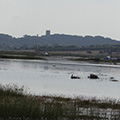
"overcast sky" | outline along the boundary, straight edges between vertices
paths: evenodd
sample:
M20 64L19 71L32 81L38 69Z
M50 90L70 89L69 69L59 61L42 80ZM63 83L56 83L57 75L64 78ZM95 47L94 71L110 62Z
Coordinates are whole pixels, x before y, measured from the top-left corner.
M11 35L15 37L21 37L25 34L31 35L35 35L39 34L40 36L44 34L45 34L45 30L51 30L52 35L53 34L55 33L66 34L79 35L83 36L88 35L93 35L91 36L100 35L105 37L109 37L115 39L120 40L120 0L0 0L0 33L3 33Z

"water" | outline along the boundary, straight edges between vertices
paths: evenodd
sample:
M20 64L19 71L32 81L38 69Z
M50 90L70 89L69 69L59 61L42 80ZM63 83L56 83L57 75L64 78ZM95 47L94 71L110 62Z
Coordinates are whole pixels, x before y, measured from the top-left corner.
M120 70L120 65L116 65L94 64L85 62L74 62L62 60L51 60L47 61L41 60L42 61L34 60L1 60L0 63L0 83L3 84L12 84L23 85L28 88L30 88L31 93L34 94L53 94L57 95L74 96L82 96L80 95L86 96L90 96L103 97L120 98L120 74L119 76ZM92 73L93 73L97 74L100 78L101 79L93 80L88 78L88 76ZM71 79L70 77L72 74L81 77L81 79ZM113 77L118 80L118 82L114 82L110 81L110 77Z

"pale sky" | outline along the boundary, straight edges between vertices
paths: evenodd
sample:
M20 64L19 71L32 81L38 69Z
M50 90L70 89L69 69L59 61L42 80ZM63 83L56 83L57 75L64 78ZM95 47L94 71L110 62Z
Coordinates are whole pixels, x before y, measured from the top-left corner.
M90 35L94 36L99 35L106 37L111 37L109 38L120 40L120 0L0 0L0 33L3 33L11 35L14 37L21 37L25 34L31 35L35 35L39 34L40 36L45 34L45 30L51 30L52 34L56 33L65 34L80 35L81 36Z

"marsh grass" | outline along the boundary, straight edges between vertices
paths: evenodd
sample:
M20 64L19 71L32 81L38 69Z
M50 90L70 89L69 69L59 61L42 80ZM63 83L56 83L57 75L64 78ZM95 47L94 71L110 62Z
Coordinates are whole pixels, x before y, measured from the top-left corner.
M27 92L23 90L26 89L22 86L23 87L19 87L16 85L5 85L7 86L0 85L0 120L118 120L120 117L120 101L115 99L106 98L102 99L93 98L77 97L73 99L74 98L69 98L58 96L38 96L32 95L29 93L25 93Z
M32 55L14 55L4 54L0 54L0 58L5 59L21 59L34 60L34 59L37 60L46 60L46 59L40 56Z

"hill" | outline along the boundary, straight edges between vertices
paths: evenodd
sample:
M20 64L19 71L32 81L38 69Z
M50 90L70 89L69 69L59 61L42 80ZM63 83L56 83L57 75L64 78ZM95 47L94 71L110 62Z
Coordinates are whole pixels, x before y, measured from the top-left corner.
M90 36L84 36L86 37L80 36L76 36L60 34L47 35L41 36L36 36L24 35L24 36L19 38L15 38L9 35L5 34L0 34L0 50L18 49L27 49L31 48L35 46L65 46L83 46L98 45L102 45L106 44L113 45L120 44L120 41L114 40L110 38L105 38L101 36L94 36L96 37Z

